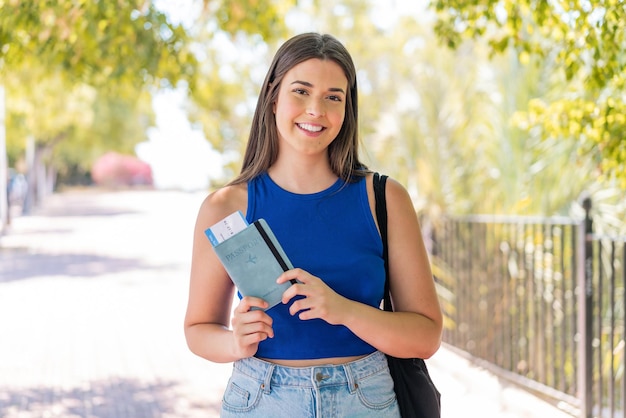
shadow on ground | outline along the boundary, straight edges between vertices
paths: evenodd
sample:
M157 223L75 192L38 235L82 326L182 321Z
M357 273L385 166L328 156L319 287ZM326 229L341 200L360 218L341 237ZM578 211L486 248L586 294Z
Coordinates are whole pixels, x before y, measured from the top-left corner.
M163 268L162 266L149 265L139 259L110 257L91 254L72 253L56 254L34 253L27 249L21 248L0 248L0 283L39 277L43 275L48 276L93 277L105 274L117 273L129 270Z
M218 413L219 405L201 405L182 398L175 388L179 385L176 381L160 382L143 382L133 379L114 378L105 380L90 382L81 387L66 390L54 387L40 387L17 390L4 390L0 387L0 416L5 418L58 417L121 418L157 418L168 416L183 418Z

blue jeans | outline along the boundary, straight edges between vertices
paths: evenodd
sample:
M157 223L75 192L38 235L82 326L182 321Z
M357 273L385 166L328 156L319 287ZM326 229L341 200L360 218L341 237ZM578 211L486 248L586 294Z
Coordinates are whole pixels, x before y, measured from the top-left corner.
M400 415L386 358L381 352L376 352L364 358L347 364L306 367L284 367L252 357L236 361L222 401L221 417L248 417L271 418L286 417L311 418L354 417L399 418Z

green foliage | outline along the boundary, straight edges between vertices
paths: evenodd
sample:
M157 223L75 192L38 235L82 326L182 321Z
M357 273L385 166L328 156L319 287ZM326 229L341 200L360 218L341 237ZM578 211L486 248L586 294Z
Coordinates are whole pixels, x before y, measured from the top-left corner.
M535 56L539 61L550 60L555 63L556 76L569 86L559 97L539 98L529 103L529 113L516 116L516 122L529 132L540 129L544 138L555 138L580 142L580 151L593 154L606 180L615 179L626 189L626 147L623 136L626 126L622 114L624 108L626 57L623 53L623 47L626 43L626 9L620 0L603 0L577 3L563 2L496 0L477 2L465 0L442 1L434 0L431 5L438 15L435 31L443 42L452 48L458 48L464 39L486 38L493 53L500 53L510 48L516 51L520 62L527 63Z
M158 89L183 85L188 88L214 125L207 124L213 144L220 141L215 137L223 132L221 121L232 119L233 109L224 98L232 97L231 103L241 97L233 83L224 85L217 75L220 60L212 55L209 62L202 62L202 44L224 29L232 35L271 38L285 33L282 14L291 2L275 2L264 0L241 0L225 3L212 0L204 0L203 14L197 16L196 25L189 29L169 21L167 15L148 0L85 1L13 0L0 0L0 82L7 86L7 149L11 165L24 156L26 137L34 137L38 149L47 150L47 163L62 171L66 165L76 171L87 172L93 159L106 150L131 152L135 144L146 139L146 130L153 122L151 95Z
M195 45L201 45L201 51L198 55L198 75L194 88L189 89L189 100L186 110L192 125L201 127L205 136L214 149L229 155L242 154L248 136L254 105L262 79L258 80L269 65L272 51L267 47L287 37L289 32L285 23L285 16L295 4L294 0L273 1L267 0L235 0L228 3L205 0L203 13L192 29ZM234 158L224 169L224 179L231 179L239 170L240 160Z
M194 73L195 59L188 47L187 36L183 28L169 23L165 14L159 11L149 1L131 0L120 0L113 2L93 1L55 1L39 0L27 1L5 0L0 6L0 58L3 62L1 69L5 71L15 71L25 67L40 65L52 70L65 72L73 82L84 82L94 86L112 85L121 80L129 83L142 85L164 79L173 84L180 78L191 79Z
M384 6L375 1L342 0L301 2L261 0L204 1L204 11L186 30L170 23L149 1L117 0L113 2L0 0L0 80L8 87L8 147L12 162L23 152L25 136L34 135L40 147L53 146L49 161L60 169L65 165L79 171L106 148L126 152L145 137L145 129L154 123L149 98L156 88L180 85L188 87L190 101L186 108L194 125L201 126L213 147L223 152L242 151L261 79L280 40L307 29L334 34L346 44L357 64L360 92L360 129L366 152L362 158L376 169L392 175L407 185L418 207L434 213L497 213L544 214L565 213L583 188L603 175L607 180L624 172L624 99L623 64L616 45L623 44L623 10L604 13L592 10L559 12L560 3L492 1L478 3L466 1L432 2L439 19L433 23L419 6L388 24L378 14ZM439 46L432 27L448 46ZM596 18L596 26L582 26Z
M302 2L292 10L293 33L311 30L333 34L343 41L351 52L358 70L360 131L365 147L363 158L372 168L391 174L408 187L418 209L434 216L441 213L465 214L470 213L527 214L545 215L568 214L573 203L587 186L597 180L599 160L584 150L585 141L565 141L560 137L544 138L539 128L525 126L523 117L531 99L541 97L549 103L550 98L562 96L567 86L556 62L528 55L524 58L530 65L521 65L517 54L511 50L499 55L490 55L491 47L483 38L464 42L453 50L439 45L433 31L433 24L417 6L411 9L412 14L399 16L389 22L379 20L380 3L351 0L333 0L326 2ZM217 149L238 151L245 142L254 103L260 84L258 72L265 69L276 46L273 39L262 41L252 35L244 42L239 38L233 41L233 48L240 48L249 54L267 45L266 54L252 60L226 61L218 49L205 48L202 87L192 94L198 106L193 112L194 119L203 125L206 135Z
M211 14L216 18L218 26L223 30L229 33L234 34L241 32L246 34L259 36L265 40L271 40L277 37L284 37L288 33L284 24L284 15L290 8L296 4L296 0L288 1L256 0L232 0L228 2L228 8L220 4ZM210 1L204 1L211 10Z
M114 2L68 1L0 1L0 79L7 88L7 148L10 164L23 157L27 137L33 137L38 151L42 153L42 162L61 172L68 166L87 173L93 160L106 150L131 151L136 143L145 139L145 130L153 118L149 91L157 87L174 85L183 80L193 87L197 63L189 48L189 39L182 27L173 25L150 2L134 0L118 0Z
M105 90L98 90L86 84L73 84L64 79L64 73L49 74L41 68L33 68L7 77L7 148L10 164L14 165L22 156L24 150L26 137L33 136L38 148L47 152L48 158L45 163L62 172L67 165L88 172L93 160L108 150L113 149L131 154L135 144L145 139L145 131L152 118L151 99L148 93L129 86L125 89L126 94L134 98L128 99L115 95L107 95Z

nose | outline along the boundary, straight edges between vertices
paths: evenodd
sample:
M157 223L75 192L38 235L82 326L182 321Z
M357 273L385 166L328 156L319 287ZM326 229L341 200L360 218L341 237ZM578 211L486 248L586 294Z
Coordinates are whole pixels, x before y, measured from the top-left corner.
M324 116L326 112L325 105L323 101L324 100L311 99L307 105L307 114L311 116L316 117Z

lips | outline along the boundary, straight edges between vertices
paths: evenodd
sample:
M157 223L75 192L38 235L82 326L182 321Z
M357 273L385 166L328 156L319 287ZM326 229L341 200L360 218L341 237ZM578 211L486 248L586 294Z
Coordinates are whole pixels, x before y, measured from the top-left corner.
M316 133L321 131L325 128L324 127L320 125L316 125L305 123L298 123L297 126L301 129L312 133Z

